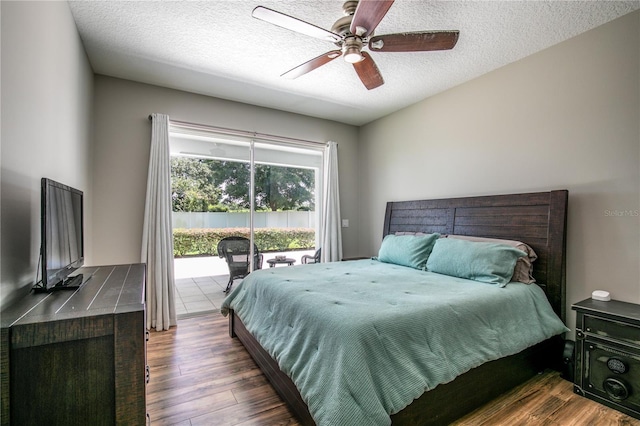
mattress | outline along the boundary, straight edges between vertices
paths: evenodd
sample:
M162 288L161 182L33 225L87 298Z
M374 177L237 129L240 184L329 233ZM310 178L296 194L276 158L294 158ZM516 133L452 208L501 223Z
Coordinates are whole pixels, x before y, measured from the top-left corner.
M278 363L282 371L293 380L317 425L389 425L391 415L401 410L422 394L483 363L517 353L544 340L568 330L553 311L540 287L534 284L510 283L503 288L497 286L370 260L361 260L275 268L255 271L242 281L224 301L221 313L226 314L232 308L260 344Z

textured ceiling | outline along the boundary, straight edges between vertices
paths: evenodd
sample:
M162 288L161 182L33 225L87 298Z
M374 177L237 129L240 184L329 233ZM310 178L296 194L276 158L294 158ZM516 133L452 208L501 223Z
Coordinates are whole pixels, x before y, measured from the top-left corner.
M342 15L342 0L295 1L291 0L222 0L215 1L70 1L70 7L93 69L97 73L142 82L358 125L366 123L560 42L640 8L640 1L450 1L396 0L376 31L377 35L424 30L460 30L459 40L454 50L411 53L371 52L385 80L384 86L368 91L362 84L351 66L340 58L295 80L281 79L280 74L336 47L331 43L296 33L250 17L252 10L260 4L327 29Z

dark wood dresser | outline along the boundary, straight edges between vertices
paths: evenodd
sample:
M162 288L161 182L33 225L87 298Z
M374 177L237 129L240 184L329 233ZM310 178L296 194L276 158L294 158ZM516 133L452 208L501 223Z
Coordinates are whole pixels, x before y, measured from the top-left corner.
M86 267L77 270L88 280L77 290L61 290L48 293L32 293L2 313L0 342L1 412L2 425L112 425L117 424L142 425L146 423L146 387L145 272L145 264Z

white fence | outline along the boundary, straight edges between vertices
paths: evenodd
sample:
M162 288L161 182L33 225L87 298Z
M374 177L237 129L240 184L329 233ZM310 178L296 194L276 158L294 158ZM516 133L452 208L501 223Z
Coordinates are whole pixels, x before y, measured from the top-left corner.
M249 212L236 213L226 212L172 212L172 219L173 228L184 228L188 229L199 228L240 228L249 227ZM316 224L316 212L312 211L291 211L273 212L256 212L254 215L254 228L261 228L272 227L277 228L315 228Z

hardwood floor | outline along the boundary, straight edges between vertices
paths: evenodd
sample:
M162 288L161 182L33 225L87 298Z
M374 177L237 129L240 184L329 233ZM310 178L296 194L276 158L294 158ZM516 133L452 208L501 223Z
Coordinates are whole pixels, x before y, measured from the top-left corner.
M151 379L147 387L147 409L153 425L206 425L210 426L243 425L299 425L292 413L277 395L239 341L229 337L227 319L217 312L180 320L177 327L165 332L151 332L147 353ZM640 425L639 421L590 400L573 394L571 383L564 380L555 372L547 372L536 377L454 423L458 426L509 425L581 426L586 425Z
M147 348L147 357L150 368L150 381L147 387L147 409L153 426L164 425L297 425L292 414L280 399L239 341L228 336L228 320L219 313L210 313L205 315L179 320L177 327L165 332L151 332Z

